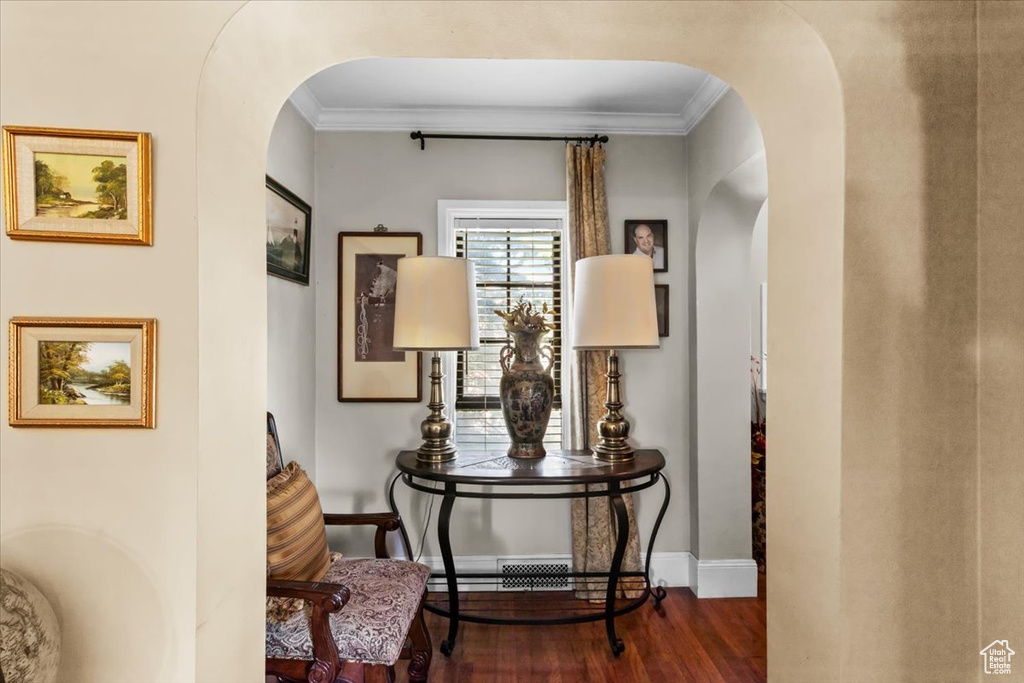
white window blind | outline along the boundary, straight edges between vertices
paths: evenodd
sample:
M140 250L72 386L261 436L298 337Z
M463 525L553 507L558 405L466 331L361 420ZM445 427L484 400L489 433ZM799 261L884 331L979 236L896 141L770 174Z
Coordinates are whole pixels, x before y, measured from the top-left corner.
M499 360L500 349L509 341L503 321L494 311L510 309L523 297L539 309L545 304L554 312L555 329L543 340L552 347L554 355L553 377L555 389L554 404L544 443L549 450L560 450L562 442L561 374L562 370L562 257L562 232L560 221L547 219L459 219L455 223L455 255L475 260L477 284L478 314L481 348L477 351L457 352L455 417L457 446L467 450L500 450L508 447L510 442L501 412L499 389L502 372Z

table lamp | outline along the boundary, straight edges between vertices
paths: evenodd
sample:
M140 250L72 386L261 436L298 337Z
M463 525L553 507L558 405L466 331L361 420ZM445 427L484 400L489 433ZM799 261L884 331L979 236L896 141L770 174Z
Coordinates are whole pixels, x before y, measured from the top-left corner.
M623 415L619 389L620 379L617 349L659 347L653 268L649 258L629 254L589 257L575 263L575 288L572 339L573 348L577 350L610 350L607 362L606 415L597 423L598 441L593 447L595 459L608 462L620 462L633 460L634 450L628 441L630 425Z
M431 363L430 415L420 424L423 442L417 452L419 461L437 463L456 459L457 450L452 440L452 425L445 416L440 351L467 350L479 349L475 268L472 260L453 257L418 256L398 259L393 348L404 351L434 351Z

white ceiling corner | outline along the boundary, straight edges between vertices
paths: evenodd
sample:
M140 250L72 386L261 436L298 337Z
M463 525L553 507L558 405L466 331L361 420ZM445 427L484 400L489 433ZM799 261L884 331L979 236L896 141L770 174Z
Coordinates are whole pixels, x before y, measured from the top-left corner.
M304 82L293 92L289 99L306 121L315 129L319 130L320 121L324 108L309 87L307 82Z
M729 90L728 84L708 74L697 90L687 103L680 115L682 120L681 133L686 136L707 114Z
M709 74L683 65L647 62L593 62L538 60L373 59L350 62L323 70L298 87L289 100L317 131L407 131L567 135L600 133L613 134L687 135L729 89L727 84Z

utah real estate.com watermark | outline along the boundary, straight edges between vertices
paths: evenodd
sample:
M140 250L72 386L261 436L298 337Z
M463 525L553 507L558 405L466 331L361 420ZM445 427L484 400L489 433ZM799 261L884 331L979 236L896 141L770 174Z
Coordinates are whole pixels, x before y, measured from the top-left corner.
M1015 653L1009 646L1007 640L996 640L979 652L984 659L984 674L1011 674L1011 658Z

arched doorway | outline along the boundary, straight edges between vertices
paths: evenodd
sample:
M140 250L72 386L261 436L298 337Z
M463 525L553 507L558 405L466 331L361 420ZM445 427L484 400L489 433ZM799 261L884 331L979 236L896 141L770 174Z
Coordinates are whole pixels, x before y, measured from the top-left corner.
M749 280L751 243L755 222L767 198L767 169L764 149L724 175L715 185L701 211L695 250L696 288L696 396L690 397L696 404L696 457L697 496L690 509L696 517L695 554L698 558L696 589L698 597L751 596L757 595L757 568L751 557L751 506L749 450L750 382L749 369L750 345ZM723 569L721 562L732 562Z
M772 347L786 350L773 355L773 447L778 453L768 484L774 498L787 501L772 510L773 563L786 566L769 584L769 665L783 672L799 665L807 649L823 654L815 669L827 670L838 653L838 616L821 608L839 602L838 536L843 209L843 126L840 84L827 50L812 29L783 3L732 4L424 3L247 4L223 29L204 66L198 101L198 156L200 319L199 445L197 679L258 678L261 669L263 617L263 469L248 453L258 452L266 391L266 372L263 207L265 152L273 123L283 100L309 75L336 63L369 56L652 60L685 63L720 76L741 94L761 124L769 156L773 198L769 252L772 276ZM225 353L223 339L241 340Z

